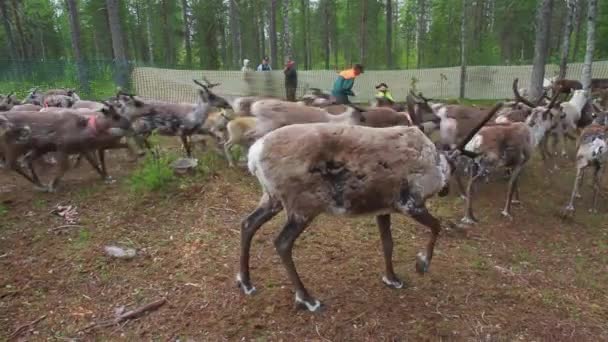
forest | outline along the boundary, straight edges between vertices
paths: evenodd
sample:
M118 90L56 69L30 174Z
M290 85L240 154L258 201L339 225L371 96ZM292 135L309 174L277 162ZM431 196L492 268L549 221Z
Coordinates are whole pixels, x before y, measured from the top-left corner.
M61 61L102 61L123 60L133 64L185 69L239 70L243 59L250 59L254 68L263 56L269 56L273 68L281 68L286 57L291 56L297 61L299 69L337 69L356 62L364 63L368 69L405 69L455 66L461 63L461 38L466 48L466 64L471 65L507 65L530 64L534 57L535 25L539 0L230 0L0 0L1 21L0 40L0 60L43 63ZM561 43L565 34L570 34L569 61L582 61L585 54L587 0L551 0L547 63L559 63ZM599 1L594 60L608 58L608 40L600 38L608 35L608 1ZM571 32L565 29L569 13L572 19ZM112 36L119 38L113 44Z

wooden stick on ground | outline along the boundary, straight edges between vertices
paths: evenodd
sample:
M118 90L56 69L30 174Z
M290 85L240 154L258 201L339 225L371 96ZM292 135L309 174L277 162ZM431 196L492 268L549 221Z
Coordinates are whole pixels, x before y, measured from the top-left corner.
M44 315L29 323L19 326L8 338L8 340L10 340L18 336L22 333L28 328L38 323L47 317L47 315Z
M77 333L84 331L87 331L91 329L110 326L115 325L127 320L136 318L140 316L144 313L148 311L152 311L157 309L166 303L166 298L162 298L162 299L152 302L133 310L124 313L120 315L114 319L100 322L95 322L77 331Z

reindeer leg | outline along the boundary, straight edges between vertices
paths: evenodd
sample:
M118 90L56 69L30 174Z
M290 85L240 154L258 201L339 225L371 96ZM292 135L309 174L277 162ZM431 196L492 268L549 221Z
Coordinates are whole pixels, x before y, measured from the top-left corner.
M593 193L593 202L592 207L589 211L591 212L589 213L597 214L597 202L599 193L601 189L601 182L602 176L604 172L604 166L602 165L595 165L594 171L593 188L594 192Z
M58 184L61 179L65 174L69 168L69 155L63 152L58 152L57 157L59 168L58 172L54 179L49 183L48 190L50 192L55 192L57 189ZM86 158L86 153L85 156Z
M395 275L392 261L393 247L393 242L391 230L391 218L388 214L386 215L380 215L376 216L376 220L380 233L386 269L386 275L382 277L382 281L388 286L397 289L403 288L404 283Z
M25 161L30 172L32 177L32 181L35 185L37 190L44 191L48 190L47 189L41 182L36 172L33 162L38 159L41 155L38 151L35 150L25 156Z
M586 166L580 166L582 167L577 167L577 171L573 188L569 202L562 212L562 216L566 217L573 214L575 210L574 203L576 197L577 199L577 194L579 193L579 189L583 179L584 168L585 170Z
M111 184L115 182L112 177L107 174L107 170L105 160L105 150L103 149L99 149L98 152L99 163L100 167L101 175L103 179L106 184Z
M190 158L192 157L190 145L188 140L188 136L181 134L180 137L185 150L188 158Z
M228 162L230 167L234 167L234 162L231 155L230 150L233 144L231 140L230 139L225 143L224 144L224 153L226 158Z
M523 168L523 165L517 165L513 170L508 186L506 202L505 207L501 213L505 217L512 219L510 212L510 209L514 190L517 186L518 179L521 172Z
M467 187L466 192L465 215L461 220L462 223L467 224L474 224L479 221L474 217L472 207L472 202L473 188L477 179L481 176L480 167L474 162L471 166L470 174L470 178Z
M319 312L322 308L321 303L310 295L306 289L297 272L293 259L292 254L294 242L311 222L311 218L303 218L299 215L292 215L288 214L288 219L281 232L274 242L277 251L287 272L289 278L295 288L295 297L296 307L301 308L305 308L312 312Z
M245 294L249 295L254 293L256 289L251 285L249 267L250 252L251 242L253 237L257 231L262 225L270 220L282 210L282 206L280 202L270 197L265 193L262 197L258 206L241 224L241 244L240 267L240 272L236 275L237 285L241 288Z
M32 176L28 175L17 160L17 155L9 152L5 157L5 160L7 169L11 169L26 179L30 182L35 185L36 189L40 190L42 189L46 189L40 182L36 182ZM31 170L33 168L30 168L30 172Z
M459 171L458 168L454 173L454 177L457 184L458 189L460 194L461 199L466 199L466 194L464 186L462 182L460 169Z
M415 220L421 224L431 229L431 236L427 244L425 253L420 252L417 254L416 267L416 271L421 274L427 273L433 256L435 244L441 229L440 221L431 214L428 211L424 204L425 203L418 203L409 209L409 215Z

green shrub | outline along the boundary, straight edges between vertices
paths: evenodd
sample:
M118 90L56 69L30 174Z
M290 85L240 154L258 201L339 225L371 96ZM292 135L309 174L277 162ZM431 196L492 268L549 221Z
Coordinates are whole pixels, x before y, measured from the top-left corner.
M171 164L175 159L175 157L165 152L161 152L155 147L146 157L140 167L131 174L129 181L130 187L134 192L157 191L166 189L176 178L173 170Z

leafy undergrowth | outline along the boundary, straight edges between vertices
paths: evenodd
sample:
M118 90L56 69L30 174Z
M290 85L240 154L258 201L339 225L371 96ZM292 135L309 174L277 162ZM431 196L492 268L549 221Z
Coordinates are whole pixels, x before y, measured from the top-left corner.
M396 271L409 285L403 290L389 290L380 281L384 267L378 234L373 218L320 217L299 237L294 250L296 267L310 291L328 306L323 313L314 315L294 309L292 288L272 243L285 219L282 213L261 229L254 239L251 253L252 279L259 292L251 297L242 296L234 284L240 245L239 221L256 206L260 193L257 182L243 170L227 168L226 163L209 153L196 155L203 170L196 175L175 180L177 186L134 196L124 189L132 172L143 166L129 164L120 152L109 155L109 170L120 182L103 185L94 172L85 166L68 173L60 191L55 194L36 193L18 177L0 170L0 184L14 184L13 191L0 193L6 208L0 235L0 341L20 326L46 315L44 319L20 335L30 340L177 340L296 340L367 341L371 340L598 341L608 339L608 231L605 219L608 208L602 204L599 216L589 215L590 187L586 185L574 219L562 220L558 215L567 200L573 176L572 161L560 161L561 171L549 173L536 161L522 175L521 196L524 205L513 208L513 221L501 218L506 182L498 176L489 184L481 183L475 202L475 211L481 223L474 227L443 230L429 274L422 277L414 273L414 257L430 237L428 230L399 215L393 218L394 258ZM78 332L92 322L113 318L116 307L135 308L160 298L167 298L167 305L140 318L120 325ZM459 221L464 203L454 194L430 201L429 209L447 221ZM54 230L65 223L62 218L49 213L58 203L76 205L80 217L77 227ZM138 249L138 256L131 260L110 259L103 254L103 246L112 244Z

